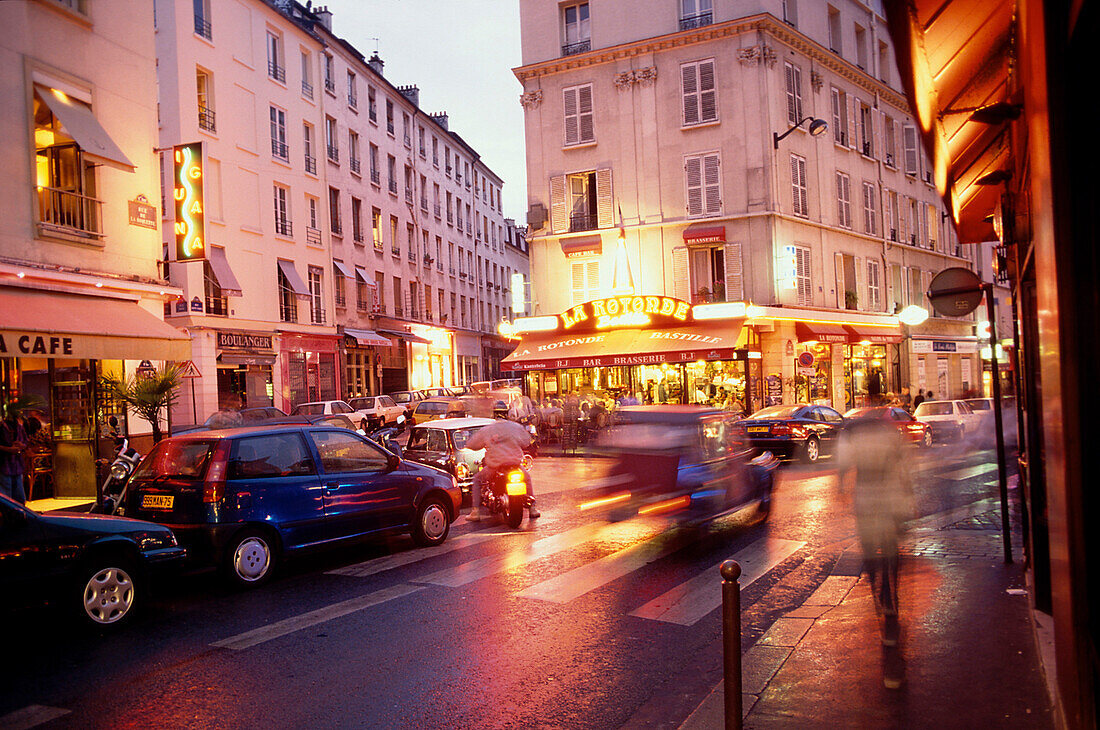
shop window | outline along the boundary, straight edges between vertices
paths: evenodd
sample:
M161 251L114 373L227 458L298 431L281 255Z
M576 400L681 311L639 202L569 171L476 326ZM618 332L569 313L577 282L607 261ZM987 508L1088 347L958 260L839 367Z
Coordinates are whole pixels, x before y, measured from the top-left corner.
M804 343L797 346L796 353L795 400L800 403L812 403L828 405L831 403L831 369L832 345L820 343ZM810 353L813 357L813 363L808 366L802 365L797 357L803 353Z

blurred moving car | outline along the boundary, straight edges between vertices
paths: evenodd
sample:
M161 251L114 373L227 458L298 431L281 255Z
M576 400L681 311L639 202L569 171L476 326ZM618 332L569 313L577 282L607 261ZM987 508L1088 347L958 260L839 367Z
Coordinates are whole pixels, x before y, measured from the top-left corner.
M766 517L770 510L776 460L769 454L753 459L751 449L738 436L732 416L720 410L697 406L656 406L624 406L616 412L614 424L601 441L601 448L615 459L608 476L592 490L590 498L581 504L580 509L604 511L611 520L625 519L636 514L675 514L690 520L709 519L756 504L759 512Z
M958 441L979 430L981 417L973 412L968 404L961 400L923 401L915 410L913 415L918 420L931 426L934 439L938 441Z
M419 545L437 545L445 541L462 499L454 478L437 470L404 460L365 437L342 428L299 425L210 431L168 438L156 444L127 483L126 514L170 526L197 564L219 566L232 581L241 586L256 585L268 579L283 556L302 550L387 532L410 532Z
M437 387L433 388L426 388L421 391L426 397L430 398L434 397L439 398L448 398L455 397L457 395L451 388L441 387Z
M402 455L409 460L429 465L446 471L455 478L464 495L469 495L474 474L479 470L485 450L468 450L465 445L476 431L494 422L491 418L464 417L439 420L415 426L411 429L408 441Z
M464 417L468 415L466 407L463 401L456 398L428 398L417 403L413 411L412 425L434 420Z
M405 406L397 404L388 394L378 396L366 396L353 398L348 401L351 406L360 412L366 414L368 421L367 431L375 429L396 425L398 416L406 415Z
M925 448L931 448L933 441L932 428L927 424L917 420L902 408L896 407L878 406L851 409L844 414L844 420L849 421L881 421L896 428L906 442Z
M54 513L40 514L0 494L0 583L4 588L4 608L44 601L55 601L87 625L98 628L115 627L127 621L147 599L147 581L155 574L179 565L185 555L172 531L164 526L133 519L85 514Z
M330 400L313 402L299 404L292 409L291 415L300 415L309 416L339 414L347 415L357 426L365 431L371 427L370 416L367 412L357 410L343 400Z
M738 432L756 449L769 451L785 459L801 458L810 463L818 461L823 455L834 453L844 417L835 410L826 406L803 404L769 406L738 422Z
M407 390L403 391L396 391L387 395L397 404L405 408L405 414L407 422L411 422L412 414L413 410L418 402L425 399L426 396L420 391L416 390Z
M992 448L996 447L995 417L992 410L993 398L971 398L963 400L978 417L977 434L976 444L984 448ZM1018 425L1016 409L1016 400L1014 396L1003 396L1002 401L1002 421L1005 445L1010 449L1018 448Z

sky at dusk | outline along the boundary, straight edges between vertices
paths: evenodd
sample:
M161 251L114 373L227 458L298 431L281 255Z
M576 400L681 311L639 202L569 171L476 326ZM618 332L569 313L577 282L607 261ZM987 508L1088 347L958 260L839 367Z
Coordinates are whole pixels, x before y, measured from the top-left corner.
M449 112L449 127L481 154L483 160L503 181L504 215L526 225L526 196L523 112L518 100L522 88L510 70L520 64L519 12L518 0L314 0L314 7L327 5L333 14L333 31L368 57L376 48L385 63L384 77L396 86L415 84L420 88L420 107L427 112Z

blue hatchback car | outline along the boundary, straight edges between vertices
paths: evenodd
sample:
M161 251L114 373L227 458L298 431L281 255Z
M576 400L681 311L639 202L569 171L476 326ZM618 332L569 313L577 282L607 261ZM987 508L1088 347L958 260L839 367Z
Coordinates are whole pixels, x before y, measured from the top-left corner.
M197 563L219 566L231 580L246 587L267 580L281 557L296 551L387 532L409 532L421 546L442 544L458 514L462 496L452 476L435 468L406 461L367 438L346 429L299 424L199 432L164 439L145 457L128 484L124 514L169 526Z

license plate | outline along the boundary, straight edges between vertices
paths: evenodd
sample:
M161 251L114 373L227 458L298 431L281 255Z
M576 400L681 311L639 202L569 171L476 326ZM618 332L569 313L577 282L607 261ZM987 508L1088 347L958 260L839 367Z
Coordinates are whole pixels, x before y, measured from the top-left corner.
M750 426L746 429L748 433L770 433L770 426Z
M174 501L174 495L152 495L148 494L143 496L141 505L143 509L164 510L169 510L173 509Z

